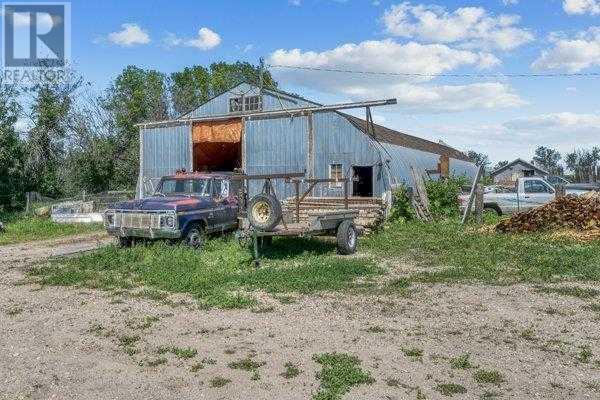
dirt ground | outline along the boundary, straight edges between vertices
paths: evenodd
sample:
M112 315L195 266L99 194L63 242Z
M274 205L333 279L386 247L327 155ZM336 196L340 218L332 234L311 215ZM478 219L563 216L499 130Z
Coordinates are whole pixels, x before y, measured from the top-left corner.
M467 391L452 398L551 399L600 399L600 313L588 308L594 301L536 292L534 286L433 285L417 287L409 297L392 298L331 295L274 299L264 295L260 309L231 311L198 309L192 299L175 296L168 302L134 298L100 291L37 286L23 282L24 273L30 264L53 255L94 248L107 242L106 238L94 236L0 248L0 399L308 399L318 391L319 381L315 375L322 367L312 360L314 354L338 352L356 355L362 362L361 368L373 374L374 384L355 386L344 399L444 399L437 385L448 383L461 384ZM477 383L473 374L479 369L499 371L504 379L501 383ZM227 364L248 357L262 364L257 373L231 368ZM160 355L159 347L196 348L189 359L166 352ZM450 359L468 352L471 369L452 369ZM295 378L282 377L286 363L294 363L302 372ZM422 356L406 355L407 349L422 350Z

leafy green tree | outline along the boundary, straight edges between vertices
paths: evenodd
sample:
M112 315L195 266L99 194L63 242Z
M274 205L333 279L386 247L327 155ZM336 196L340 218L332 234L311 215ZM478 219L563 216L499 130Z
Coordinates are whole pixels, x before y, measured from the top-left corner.
M558 151L544 146L540 146L535 150L535 154L533 158L533 162L539 167L544 169L551 174L556 175L562 175L564 172L564 168L559 164L562 157Z
M23 201L24 190L23 173L23 163L24 159L22 142L20 139L15 127L21 108L17 100L18 96L18 92L14 86L3 84L0 80L0 209L10 209L18 205L18 203Z
M45 74L41 74L38 81L29 89L33 99L30 112L33 125L27 136L26 145L27 154L26 163L26 171L29 185L29 189L37 191L46 196L57 197L63 194L63 183L60 168L65 152L71 120L71 110L79 89L83 82L82 78L71 71L69 71L62 80L55 81Z
M484 153L479 153L473 150L468 150L467 155L475 164L479 166L483 166L486 170L490 163L489 156Z
M216 95L229 89L239 83L245 81L258 85L261 81L260 76L260 67L251 64L247 62L238 62L233 63L219 62L210 65L211 89L211 94ZM262 83L264 88L276 88L277 84L273 79L269 71L263 70Z
M494 171L503 167L504 167L509 164L509 161L503 160L504 161L499 161L492 169L492 171Z
M136 186L139 166L139 129L135 124L150 121L164 120L169 118L166 75L154 70L146 70L133 66L127 66L115 80L107 92L105 107L114 118L116 133L114 153L115 165L115 174L112 185L117 188L130 189Z
M192 110L208 100L211 96L211 76L209 71L203 66L185 67L182 71L172 73L170 76L170 89L173 106L175 113L179 115L184 114Z

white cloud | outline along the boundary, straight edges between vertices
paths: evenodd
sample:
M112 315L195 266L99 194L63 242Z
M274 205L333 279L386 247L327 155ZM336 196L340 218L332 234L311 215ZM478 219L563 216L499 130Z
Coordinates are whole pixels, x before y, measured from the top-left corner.
M503 4L506 6L515 5L519 3L519 0L502 0Z
M566 90L568 93L577 93L578 91L579 90L575 87L567 87Z
M533 130L547 130L563 132L600 132L600 114L581 114L569 112L563 112L557 113L544 114L521 118L510 121L503 124L510 129Z
M383 22L388 32L399 37L413 38L436 43L455 43L465 48L475 48L512 50L533 40L533 34L525 29L516 26L520 21L519 15L504 15L494 16L489 14L483 7L465 7L449 12L443 7L432 5L413 5L408 2L392 6L383 16Z
M587 14L596 15L600 14L600 0L563 0L563 7L564 11L568 14L574 15L578 15Z
M151 40L149 34L144 30L137 24L130 23L126 23L121 25L122 30L115 32L109 33L107 37L108 41L114 44L125 47L131 47L137 45L149 44Z
M434 79L434 75L454 70L466 66L485 68L497 65L501 62L491 54L453 49L445 45L435 44L424 45L412 42L403 44L388 39L381 41L368 41L357 44L346 44L321 52L294 50L278 50L271 54L268 62L273 65L280 65L361 71L373 71L397 74L426 74L427 76L410 76L337 73L274 68L272 71L280 81L338 95L343 95L354 100L396 97L403 108L412 112L454 112L472 109L484 109L514 107L526 104L510 86L498 82L478 83L466 85L440 85L424 84Z
M520 17L516 15L503 15L495 16L488 13L483 7L465 7L449 12L444 8L436 5L413 5L407 1L393 6L386 11L382 19L387 31L396 36L407 38L413 38L436 43L455 43L465 48L481 48L488 49L495 48L503 50L512 50L534 39L533 33L517 26L520 21Z
M289 4L293 6L301 6L301 0L289 0Z
M163 40L163 44L167 47L174 47L178 46L193 47L202 50L209 50L218 46L222 40L219 34L206 27L203 27L199 29L197 37L193 38L180 38L170 32Z
M578 72L587 68L600 65L600 27L591 27L586 31L578 33L574 38L561 38L560 35L551 35L550 39L553 43L553 47L543 51L538 59L532 63L532 68L539 70L564 69L573 72Z
M358 44L350 43L344 44L330 50L319 52L296 49L287 50L279 49L272 53L270 57L270 63L291 66L326 68L336 68L360 70L368 70L381 72L411 74L438 74L455 69L462 66L473 66L484 69L496 66L502 63L496 57L489 53L453 49L445 45L437 44L420 44L412 42L402 44L390 39L379 41L365 41ZM432 78L419 78L419 80L429 80Z

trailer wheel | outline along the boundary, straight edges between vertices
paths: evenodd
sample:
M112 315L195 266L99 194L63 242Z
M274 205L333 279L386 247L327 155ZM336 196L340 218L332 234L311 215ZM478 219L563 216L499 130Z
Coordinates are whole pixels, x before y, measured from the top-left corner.
M185 238L185 244L191 247L196 249L200 249L204 243L204 230L200 224L195 224L189 228L186 233Z
M358 238L357 232L355 226L352 221L345 220L338 226L337 233L337 250L339 254L346 255L354 254L356 250L357 246Z
M118 237L118 246L121 248L128 248L132 246L133 244L133 239L129 237Z
M248 208L248 219L251 225L257 229L264 231L270 231L278 224L282 216L282 212L281 205L277 198L271 195L261 194L255 196L250 200Z

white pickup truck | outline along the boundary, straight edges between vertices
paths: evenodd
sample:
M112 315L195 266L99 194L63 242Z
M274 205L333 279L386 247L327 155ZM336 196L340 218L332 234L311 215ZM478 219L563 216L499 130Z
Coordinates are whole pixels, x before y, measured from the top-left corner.
M492 211L499 215L516 213L540 206L554 200L556 195L556 191L552 185L542 178L536 177L527 177L518 179L513 188L508 188L500 186L489 186L484 189L484 210L488 211ZM467 206L469 199L469 194L459 196L459 201L462 211ZM590 190L582 190L566 187L566 194L571 194L580 195Z

